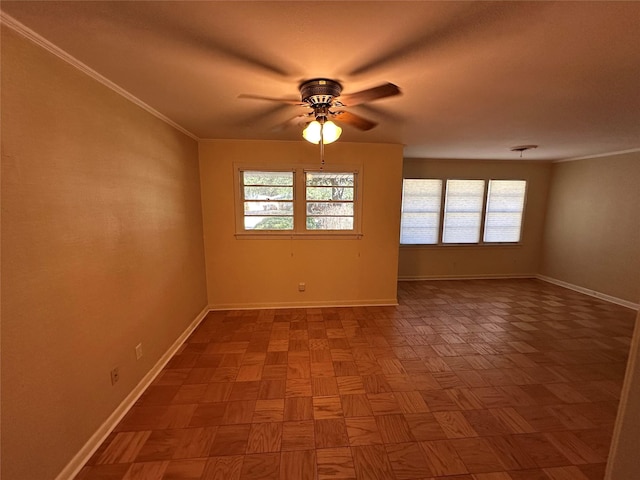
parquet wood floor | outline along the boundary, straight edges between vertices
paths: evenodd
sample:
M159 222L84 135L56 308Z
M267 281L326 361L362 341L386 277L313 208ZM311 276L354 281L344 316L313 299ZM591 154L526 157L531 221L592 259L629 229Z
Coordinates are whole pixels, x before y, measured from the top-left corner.
M357 479L362 480L602 480L636 312L536 280L455 281L400 282L398 307L325 308L211 312L79 473L75 480L307 480Z

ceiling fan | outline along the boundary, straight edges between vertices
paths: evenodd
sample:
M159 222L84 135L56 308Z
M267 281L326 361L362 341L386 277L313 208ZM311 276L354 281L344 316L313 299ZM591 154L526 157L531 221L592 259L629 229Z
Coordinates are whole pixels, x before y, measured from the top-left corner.
M334 119L364 131L374 128L378 123L343 109L384 98L401 94L400 88L391 83L386 83L364 90L348 94L342 94L342 86L338 81L325 78L314 78L300 83L299 88L301 100L286 98L274 98L248 94L241 94L238 98L245 98L280 102L309 108L310 112L294 117L286 122L284 126L294 125L303 121L311 122L303 133L304 138L313 143L330 143L339 137L341 130L329 120Z

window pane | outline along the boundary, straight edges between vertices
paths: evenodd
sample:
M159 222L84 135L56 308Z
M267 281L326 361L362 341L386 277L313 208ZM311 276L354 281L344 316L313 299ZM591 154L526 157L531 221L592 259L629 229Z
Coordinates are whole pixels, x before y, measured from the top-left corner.
M265 215L272 216L293 215L293 202L245 202L244 212L245 216L261 216Z
M438 244L442 181L434 179L404 179L403 186L400 244Z
M479 243L479 238L484 191L484 180L447 180L444 218L443 237L443 243Z
M353 200L354 191L353 187L310 187L308 186L306 190L306 196L307 200Z
M316 172L306 172L306 186L349 186L353 187L354 185L355 174L353 173Z
M293 217L276 217L254 216L248 217L247 215L244 219L244 225L246 230L293 230Z
M287 186L281 187L279 186L244 186L244 198L247 200L293 200L293 186Z
M329 203L309 202L307 204L307 216L353 216L354 209L353 208L353 203L349 203L333 202Z
M275 172L253 171L243 171L243 185L284 185L293 186L293 172Z
M308 217L306 224L308 230L353 230L353 217Z
M526 181L518 180L490 180L489 183L484 234L484 242L517 242L520 240L522 219L526 187Z

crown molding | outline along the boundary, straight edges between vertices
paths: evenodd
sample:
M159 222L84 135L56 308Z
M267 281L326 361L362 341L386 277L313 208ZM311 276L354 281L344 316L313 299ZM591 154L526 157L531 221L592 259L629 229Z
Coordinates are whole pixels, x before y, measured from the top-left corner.
M619 151L590 155L557 160L556 160L551 163L559 163L575 161L590 159L621 155L625 154L632 153L640 152L640 148L631 149Z
M199 142L199 137L156 110L123 88L116 84L71 55L20 22L11 16L0 10L0 23L6 26L20 35L41 47L82 72L120 95L139 107L176 129L193 139Z

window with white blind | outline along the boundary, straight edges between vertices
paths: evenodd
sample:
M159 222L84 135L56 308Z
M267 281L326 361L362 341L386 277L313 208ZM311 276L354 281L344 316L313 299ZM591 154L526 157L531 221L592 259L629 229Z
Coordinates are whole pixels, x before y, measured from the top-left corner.
M443 227L443 243L479 243L485 184L484 180L447 180Z
M522 215L523 217L526 186L526 181L520 180L490 180L488 188L484 233L483 241L488 243L497 242L519 242L521 233Z
M401 245L472 244L516 243L520 242L525 201L526 185L525 180L437 179L404 179L402 203L400 241Z
M299 167L279 170L268 170L237 167L238 190L236 213L236 235L247 236L282 235L344 235L360 235L360 201L358 195L358 185L359 175L356 170L342 171L316 170Z
M436 179L404 179L403 186L400 244L437 244L439 239L439 231L442 189L442 180Z

